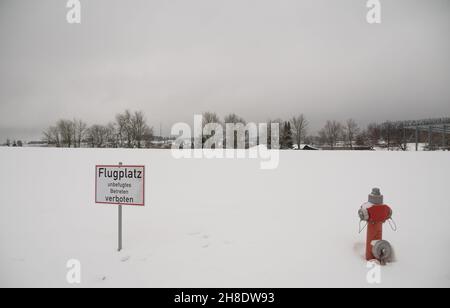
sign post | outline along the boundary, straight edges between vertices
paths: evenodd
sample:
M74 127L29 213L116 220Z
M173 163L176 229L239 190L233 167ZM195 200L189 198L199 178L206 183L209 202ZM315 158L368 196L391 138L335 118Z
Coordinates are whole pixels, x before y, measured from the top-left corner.
M118 251L119 253L122 249L122 206L120 203L118 206ZM122 167L123 165L122 161L121 163L120 161L119 166Z
M118 214L119 220L119 225L118 230L119 238L119 242L117 250L119 253L122 249L122 204L119 204L119 216ZM121 163L120 161L119 166L122 167L123 165L122 161Z
M119 218L118 225L118 251L120 252L122 249L122 205L119 205L118 208L118 220Z
M97 204L112 204L118 206L118 251L122 251L123 213L123 205L136 206L145 206L145 166L124 166L121 162L117 166L111 165L100 165L96 166L95 200Z

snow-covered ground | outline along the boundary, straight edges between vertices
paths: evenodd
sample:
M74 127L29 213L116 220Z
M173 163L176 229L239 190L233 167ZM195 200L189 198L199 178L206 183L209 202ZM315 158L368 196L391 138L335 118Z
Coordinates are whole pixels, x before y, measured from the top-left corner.
M71 287L66 280L66 261L77 258L82 263L82 287L284 287L343 286L370 287L366 280L368 269L363 258L365 234L358 234L357 209L365 202L372 187L380 187L388 204L393 208L399 230L395 233L385 225L385 237L395 248L397 261L381 269L382 287L450 287L450 203L449 194L450 154L442 152L359 152L293 151L281 152L279 169L273 170L260 170L258 160L217 160L173 159L169 150L69 150L28 148L20 149L0 148L1 189L0 244L0 287ZM114 164L118 163L147 165L146 208L124 207L124 250L117 254L117 207L94 204L95 164Z

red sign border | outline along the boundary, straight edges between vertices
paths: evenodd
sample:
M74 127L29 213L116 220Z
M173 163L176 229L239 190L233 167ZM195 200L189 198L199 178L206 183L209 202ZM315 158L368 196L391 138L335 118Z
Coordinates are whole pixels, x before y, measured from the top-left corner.
M119 205L132 206L141 207L145 207L145 165L96 165L95 168L95 203L98 204ZM141 204L127 203L119 203L101 202L97 201L97 171L99 167L114 168L143 168L143 172L142 191L143 203Z

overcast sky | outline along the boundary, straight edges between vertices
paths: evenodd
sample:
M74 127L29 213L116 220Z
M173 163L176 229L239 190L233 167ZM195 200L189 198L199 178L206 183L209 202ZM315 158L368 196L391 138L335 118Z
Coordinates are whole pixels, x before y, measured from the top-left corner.
M158 130L161 122L166 135L175 121L191 122L195 113L214 110L221 116L233 111L250 121L261 121L279 117L287 119L295 114L305 113L315 131L328 119L346 120L352 116L362 125L372 121L396 120L450 116L450 0L382 0L383 20L382 25L369 25L366 21L366 0L82 0L82 25L71 25L66 22L66 0L0 0L0 142L7 138L39 139L43 129L60 118L82 118L90 124L110 122L118 112L128 109L144 110L150 124Z

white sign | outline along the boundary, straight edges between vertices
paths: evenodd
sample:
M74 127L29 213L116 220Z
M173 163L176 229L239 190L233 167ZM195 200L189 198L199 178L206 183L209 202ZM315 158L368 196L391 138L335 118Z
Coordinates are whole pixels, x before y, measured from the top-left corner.
M128 166L98 165L96 168L96 203L103 204L127 205L138 206L145 206L145 166Z

